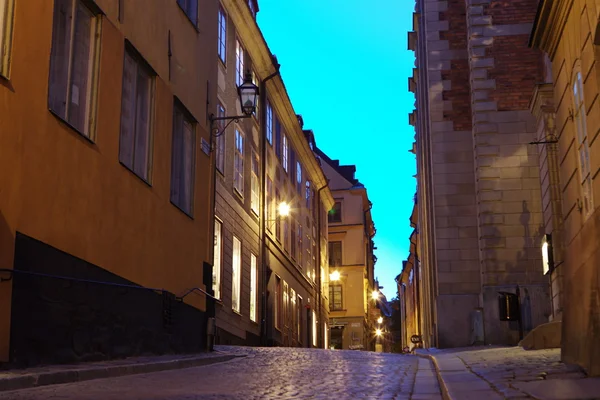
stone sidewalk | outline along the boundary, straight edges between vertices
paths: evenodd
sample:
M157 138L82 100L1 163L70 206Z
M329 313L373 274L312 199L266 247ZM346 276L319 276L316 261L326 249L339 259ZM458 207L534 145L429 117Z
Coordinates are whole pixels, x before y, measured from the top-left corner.
M560 349L534 350L527 351L519 347L498 347L487 346L447 350L427 349L416 350L418 355L431 358L436 368L444 399L449 400L474 400L525 399L570 400L600 399L600 378L590 378L577 366L564 364L560 360Z
M243 357L243 355L220 351L215 351L211 353L205 353L185 355L172 355L137 357L109 361L72 364L54 365L34 368L0 371L0 392L5 391L31 388L41 386L75 382L137 374L193 367L228 361L237 357Z

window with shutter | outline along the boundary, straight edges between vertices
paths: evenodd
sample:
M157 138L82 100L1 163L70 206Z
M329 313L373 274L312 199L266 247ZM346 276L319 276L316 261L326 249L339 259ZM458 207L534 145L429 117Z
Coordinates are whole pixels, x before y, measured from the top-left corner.
M121 107L121 124L119 158L120 162L145 181L149 183L150 173L151 125L150 117L153 98L153 76L137 54L133 54L133 50L127 47L125 52L124 61Z
M49 92L48 96L49 108L57 115L85 136L91 138L92 132L93 111L92 107L94 92L94 80L96 76L96 37L99 32L99 19L97 15L97 10L93 11L80 0L56 0L54 6L52 46L50 61Z

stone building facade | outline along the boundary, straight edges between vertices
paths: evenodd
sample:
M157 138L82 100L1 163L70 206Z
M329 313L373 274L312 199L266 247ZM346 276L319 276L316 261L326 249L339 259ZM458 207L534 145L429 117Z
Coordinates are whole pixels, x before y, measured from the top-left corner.
M449 347L464 346L481 341L491 344L517 344L520 331L515 323L499 321L498 292L520 292L522 327L525 334L550 318L549 284L542 270L542 257L539 246L544 232L540 190L538 148L530 144L536 137L536 121L529 111L529 102L535 86L543 77L543 58L541 52L528 49L528 40L537 7L536 0L511 1L485 0L418 0L414 17L414 31L409 33L409 48L416 52L416 65L409 86L416 96L416 109L409 118L416 131L418 226L420 244L416 254L421 286L419 293L421 310L418 329L425 346Z
M531 101L531 108L538 121L538 138L541 160L545 232L551 235L553 247L553 262L549 264L552 281L553 304L556 318L562 317L562 359L566 362L581 364L591 375L600 376L600 267L599 213L600 185L596 176L600 170L600 143L597 139L600 128L599 84L600 80L599 51L600 46L599 3L593 0L544 0L540 3L529 43L533 48L542 50L546 56L544 80L538 85Z
M232 122L222 121L215 124L214 153L216 168L214 278L213 291L220 300L216 306L216 344L321 347L325 345L328 315L322 281L326 268L327 246L327 226L324 215L334 205L324 174L313 151L316 147L313 132L304 131L301 117L296 115L280 75L277 60L271 53L256 22L258 3L254 0L222 0L218 12L217 96L215 117L241 115L237 88L249 73L260 90L259 105L255 114ZM289 216L278 215L278 205L284 202L291 207Z
M374 268L375 262L373 238L375 234L375 227L371 212L372 205L368 197L366 188L355 177L356 166L352 165L340 165L339 161L330 159L321 149L317 150L335 202L333 209L328 213L329 247L329 270L330 274L328 299L330 315L331 347L337 349L366 350L375 350L376 339L374 335L375 321L381 314L377 308L383 298L372 299L373 291L379 292L378 284L374 279Z

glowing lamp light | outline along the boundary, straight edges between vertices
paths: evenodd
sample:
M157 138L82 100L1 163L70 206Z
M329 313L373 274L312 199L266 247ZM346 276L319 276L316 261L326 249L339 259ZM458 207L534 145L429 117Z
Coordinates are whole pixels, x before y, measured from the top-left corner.
M339 281L341 276L339 271L335 271L330 274L330 281Z
M278 212L280 216L288 216L290 212L290 207L287 203L283 202L281 202L278 207Z
M381 336L382 334L382 330L378 328L375 332L376 336Z
M379 292L377 291L373 291L372 294L372 299L374 300L378 300L379 296Z
M380 325L383 321L383 318L381 317L380 316L377 320L377 321Z

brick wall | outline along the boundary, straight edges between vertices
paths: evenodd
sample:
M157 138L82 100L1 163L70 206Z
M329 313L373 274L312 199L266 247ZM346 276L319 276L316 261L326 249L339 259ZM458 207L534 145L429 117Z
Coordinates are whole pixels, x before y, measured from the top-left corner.
M495 68L491 69L488 74L489 79L495 79L496 88L489 93L490 99L497 102L498 111L524 110L528 108L535 84L539 83L543 72L543 65L541 52L527 48L529 35L494 36L493 44L486 50L486 56L494 58Z
M492 17L494 24L498 25L503 24L516 24L533 22L537 9L538 0L493 0L483 9L485 9L484 13Z

